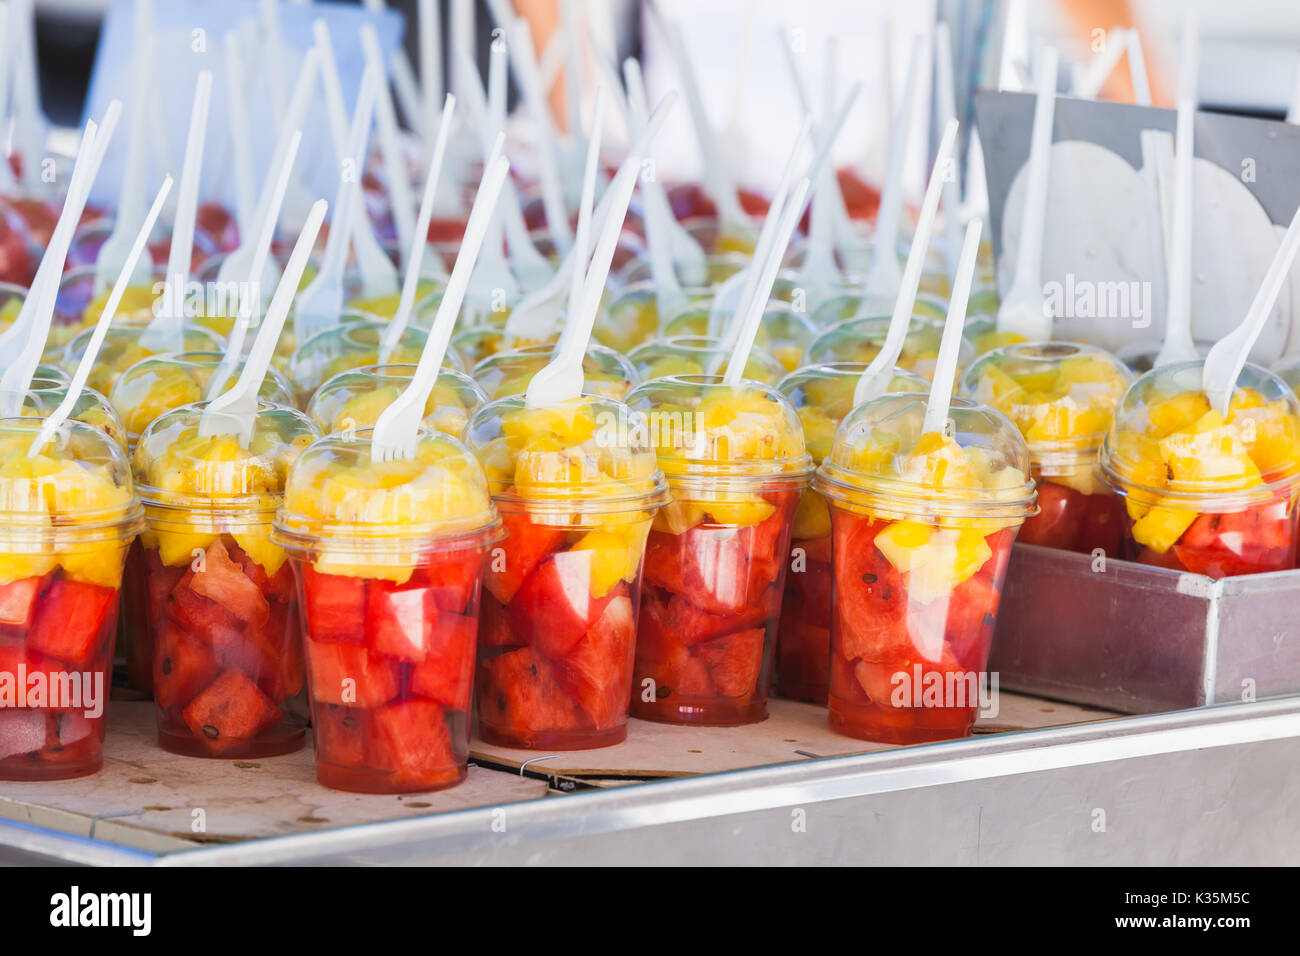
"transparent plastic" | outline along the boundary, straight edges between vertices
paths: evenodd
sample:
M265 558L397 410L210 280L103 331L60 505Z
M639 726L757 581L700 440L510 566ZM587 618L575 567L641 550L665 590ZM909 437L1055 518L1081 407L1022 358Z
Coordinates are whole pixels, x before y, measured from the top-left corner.
M390 363L386 365L366 366L334 375L319 387L306 411L325 435L351 429L373 427L379 416L407 386L416 368L415 364ZM489 399L482 388L465 373L443 366L427 401L423 424L430 429L457 438L463 433L471 415Z
M386 327L383 323L356 320L322 331L295 348L286 365L285 372L302 407L306 407L315 391L324 381L341 372L377 363L380 339ZM396 363L418 363L427 338L427 332L409 325L403 332L389 360ZM448 348L444 362L451 367L460 367L461 361L454 349Z
M814 325L821 329L828 329L856 316L862 299L859 294L841 294L828 299L821 303L814 312L812 318ZM947 305L946 297L920 292L913 303L913 316L932 319L942 322L946 319ZM890 317L894 304L892 299L879 298L870 300L870 314L874 317Z
M499 352L483 359L472 368L471 375L491 399L524 394L533 376L551 361L555 349L554 345L534 345ZM641 380L636 369L626 357L603 345L590 343L583 358L584 394L621 400Z
M127 434L119 417L111 404L103 395L91 388L83 388L68 417L98 428L127 450ZM47 417L57 409L67 395L68 383L60 379L43 377L39 371L30 384L21 414L42 418Z
M143 359L165 353L161 343L156 344L141 335L145 327L119 327L115 323L109 327L87 382L89 386L108 396L121 373ZM219 352L224 354L225 340L220 335L205 328L187 325L182 331L183 352ZM89 326L72 338L63 349L60 362L66 369L75 370L94 332Z
M731 353L718 339L705 336L675 336L647 342L632 349L627 355L643 382L679 375L699 375L725 371ZM785 366L774 355L756 345L750 351L744 375L747 379L774 386L786 373Z
M807 365L841 361L870 362L879 352L886 339L891 317L884 314L857 319L847 319L823 331L809 347L805 359ZM943 330L943 321L915 314L911 319L896 365L929 378L933 374ZM959 352L958 365L959 373L974 359L975 348L963 337Z
M817 328L808 317L798 314L786 303L774 300L769 303L760 322L754 343L776 357L786 371L790 372L800 367L804 353L816 337ZM662 334L666 337L687 336L702 337L707 335L709 314L708 307L693 306L679 312L665 323Z

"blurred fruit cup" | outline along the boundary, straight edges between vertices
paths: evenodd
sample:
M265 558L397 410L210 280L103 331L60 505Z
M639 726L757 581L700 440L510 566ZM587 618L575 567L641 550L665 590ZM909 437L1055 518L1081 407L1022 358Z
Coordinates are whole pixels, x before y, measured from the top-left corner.
M0 498L4 503L0 534L0 684L10 690L0 696L0 780L49 780L96 773L101 767L123 565L129 543L144 526L140 503L134 492L124 450L96 427L70 420L38 455L28 454L42 422L12 418L0 425Z
M163 338L144 334L147 329L143 326L118 326L114 324L109 327L86 384L102 395L108 396L122 373L144 359L167 353L169 343ZM213 352L224 353L225 341L219 334L192 324L187 320L181 331L179 352ZM76 369L95 331L92 327L86 327L76 334L59 352L57 363L67 369Z
M127 630L134 638L128 671L138 671L143 657L151 652L159 744L168 751L191 756L237 758L263 757L292 752L305 743L304 668L292 574L285 551L271 541L272 522L281 502L286 472L294 459L317 435L308 418L289 407L260 404L249 440L243 445L234 434L202 434L202 403L166 412L145 430L137 444L133 465L149 528L140 537L141 555L133 571L141 576L128 605ZM143 597L143 608L131 605Z
M339 373L326 381L318 388L306 410L324 435L347 430L373 427L379 416L409 384L416 368L414 364L391 363L384 365L370 365ZM466 374L455 369L442 367L426 405L423 423L425 427L459 439L474 411L488 401L483 389Z
M320 331L294 349L283 369L293 388L299 407L307 407L319 385L341 372L379 363L380 340L386 327L386 320L375 320L360 313L346 311L340 325ZM411 324L405 328L387 360L394 363L417 363L427 338L427 332ZM463 365L458 354L449 347L444 362L459 369Z
M775 692L781 697L823 705L827 704L832 607L832 528L828 502L818 491L806 487L800 495L792 525L789 566L785 586L775 662ZM831 449L839 422L853 409L854 389L867 364L846 362L804 367L785 377L776 388L793 403L803 428L806 448L815 465L820 465ZM928 393L930 383L915 373L897 370L886 391Z
M863 297L857 293L844 293L827 299L820 303L814 311L812 317L814 324L820 329L825 330L851 319L857 318ZM941 323L945 320L947 312L947 297L921 291L916 297L913 307L913 318L935 319ZM868 303L867 317L888 319L892 316L893 300L885 298L871 298Z
M96 427L118 444L129 454L126 431L118 415L106 398L92 389L86 388L81 391L68 417ZM67 395L68 383L63 376L52 376L39 368L32 380L21 411L22 416L45 418L55 411Z
M526 749L570 750L608 746L625 740L645 542L655 513L666 499L666 488L647 437L635 428L626 406L614 400L585 395L553 407L530 408L518 395L488 404L473 417L466 434L484 466L508 535L489 563L480 633L477 684L479 734L489 743Z
M817 329L808 317L796 313L789 304L774 297L768 304L760 321L755 343L778 360L786 372L792 372L801 366L804 353L817 336ZM709 309L704 306L691 306L668 319L662 330L663 337L688 336L706 336L708 332ZM733 318L728 314L727 322Z
M834 731L859 739L902 744L969 736L981 701L1002 584L1017 530L1035 506L1027 449L1014 425L996 410L953 398L946 433L923 432L926 395L886 395L857 407L844 420L812 486L830 502L834 580L830 662L829 725Z
M369 793L421 792L454 786L466 777L481 577L490 546L500 537L499 523L480 465L457 439L421 429L413 458L373 463L369 428L321 438L300 456L289 473L284 506L276 521L273 539L291 555L301 607L318 782L333 789Z
M1169 365L1144 374L1130 386L1118 408L1099 457L1104 478L1126 501L1127 520L1121 556L1143 563L1217 578L1282 570L1295 566L1297 530L1296 496L1300 485L1300 404L1283 379L1248 363L1239 375L1226 416L1211 407L1202 388L1203 361Z
M1018 535L1019 542L1088 554L1119 557L1125 519L1123 502L1102 479L1097 466L1098 454L1116 407L1134 376L1118 358L1098 348L1067 342L1048 342L1001 346L987 353L970 367L959 386L960 394L1001 411L1016 424L1028 446L1033 476L1037 482L1039 514L1027 518Z
M812 468L797 415L789 401L772 387L748 380L731 387L715 376L693 375L655 380L636 388L627 399L634 412L644 417L673 499L656 515L647 546L631 710L634 716L664 722L730 726L764 720L795 507Z
M483 359L472 368L471 375L491 400L524 394L534 374L550 362L556 347L552 344L526 346L498 352ZM641 380L635 367L626 357L606 346L591 343L583 358L584 394L617 400L621 400Z
M707 336L687 336L683 335L649 341L632 349L627 356L644 383L672 376L688 376L711 375L714 370L725 367L730 351L719 339ZM744 374L747 379L769 385L775 385L786 373L784 365L775 356L756 345L749 353Z
M887 338L891 317L888 313L866 317L846 319L820 333L808 348L805 358L805 364L819 364L842 361L870 363L878 353ZM929 379L933 375L944 325L943 320L916 313L909 320L908 328L896 366L913 371ZM968 367L975 356L974 346L963 336L958 359L958 370Z

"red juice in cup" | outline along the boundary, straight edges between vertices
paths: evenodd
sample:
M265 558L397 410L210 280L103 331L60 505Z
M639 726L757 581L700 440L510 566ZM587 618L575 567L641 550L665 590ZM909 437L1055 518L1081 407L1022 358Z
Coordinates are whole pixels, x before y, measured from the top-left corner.
M945 433L923 432L926 395L887 395L856 407L840 424L832 450L819 468L813 487L831 503L834 613L831 630L829 725L840 734L877 742L912 743L966 736L971 732L980 698L1004 576L1017 529L1033 509L1034 492L1025 445L1014 425L998 411L954 398Z
M283 508L276 520L273 540L289 553L299 596L318 781L331 789L369 793L410 793L453 787L466 776L481 577L488 548L498 536L498 520L479 464L457 439L422 428L413 459L373 462L369 428L321 438L298 457L289 474Z

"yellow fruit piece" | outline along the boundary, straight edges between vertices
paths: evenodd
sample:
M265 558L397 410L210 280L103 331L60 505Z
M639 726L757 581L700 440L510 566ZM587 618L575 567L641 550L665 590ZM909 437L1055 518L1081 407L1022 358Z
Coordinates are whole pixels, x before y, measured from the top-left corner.
M895 521L880 531L875 537L875 546L900 573L906 573L920 564L923 559L921 549L928 544L935 531L932 526L920 523L907 521Z
M154 305L156 298L152 286L128 286L124 292L113 321L116 326L136 326L147 325L154 317ZM100 318L112 290L106 290L91 301L83 314L83 325L91 325Z
M123 389L115 389L113 401L126 429L134 436L144 432L147 426L168 410L202 400L202 391L198 383L185 369L175 367L160 372L150 383L134 382L126 395L122 394ZM144 388L144 395L129 394Z
M502 424L502 431L513 449L521 448L533 438L544 435L551 435L567 445L580 444L593 436L596 425L594 415L590 405L578 399L555 406L540 408L522 408L508 415Z
M1259 470L1250 457L1246 448L1236 430L1226 424L1217 411L1204 412L1189 428L1168 435L1159 442L1161 454L1175 482L1195 482L1216 481L1235 488L1260 483Z
M636 571L630 571L633 566L633 554L626 537L603 530L594 530L585 534L570 548L571 552L590 552L589 565L592 597L604 597L620 582ZM639 552L634 556L639 562Z
M1148 510L1133 523L1131 533L1134 540L1158 554L1164 554L1178 541L1197 516L1197 512L1189 509L1156 505Z
M1150 424L1157 437L1162 437L1176 431L1186 429L1209 411L1209 403L1202 392L1188 391L1151 405L1147 412Z
M233 533L232 537L251 559L261 566L268 576L273 576L283 565L287 557L284 550L271 542L269 529Z
M57 562L54 554L14 553L6 550L0 552L0 585L5 585L21 579L43 576L53 570ZM0 547L5 539L0 535Z
M220 535L206 532L175 531L154 529L160 559L164 565L175 567L188 564L196 557L195 552L207 549Z
M927 602L947 594L973 576L993 554L982 532L974 529L938 529L932 526L912 521L900 521L892 523L876 535L875 546L898 571L907 576L908 596L918 601Z
M792 537L797 540L806 540L819 539L830 535L832 530L829 508L825 499L821 494L811 490L805 490L800 497L793 520Z
M74 580L115 589L120 586L127 545L123 543L105 542L97 546L62 552L58 556L58 563L67 575Z
M756 494L749 500L711 501L700 505L711 517L714 523L722 525L731 525L742 527L757 525L772 515L776 507Z

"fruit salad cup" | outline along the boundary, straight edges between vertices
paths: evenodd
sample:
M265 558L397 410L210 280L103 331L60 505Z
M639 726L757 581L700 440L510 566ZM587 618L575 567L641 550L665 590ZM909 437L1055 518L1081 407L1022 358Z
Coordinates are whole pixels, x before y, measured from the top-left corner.
M815 310L812 317L814 325L824 330L856 317L862 296L854 294L843 294L824 300ZM947 313L947 298L921 291L915 298L912 316L944 321ZM887 317L892 313L893 301L885 299L872 299L870 305L870 316L875 317Z
M96 293L95 287L96 267L93 263L69 268L60 279L51 334L61 346L79 332L96 323L108 299L112 289L106 288ZM155 267L152 274L156 284L138 286L132 285L126 288L113 321L115 327L144 327L154 318L161 291L161 285L165 280L165 268Z
M1096 347L1064 342L1050 342L1003 346L986 353L967 372L958 390L968 397L1001 411L1017 425L1029 448L1032 471L1037 484L1039 513L1025 520L1017 539L1024 543L1118 558L1125 520L1123 502L1102 479L1097 468L1097 455L1116 407L1133 377L1125 365L1112 355Z
M670 376L710 374L718 370L725 370L730 352L718 339L706 336L674 336L647 342L632 349L627 356L643 382ZM781 361L761 347L755 346L750 351L745 370L746 379L773 386L787 373Z
M521 348L545 345L552 346L558 341L559 335L558 327L542 341L527 340L507 337L504 333L502 325L483 325L473 328L466 328L454 333L451 344L470 368L497 353Z
M472 368L471 376L492 400L524 394L534 374L550 362L556 347L552 345L533 345L499 352L483 359ZM583 363L585 394L617 400L621 400L640 380L637 370L626 357L603 345L590 343L585 353Z
M848 319L823 331L809 347L805 358L808 365L839 361L870 362L875 358L886 339L891 319L887 314L864 318ZM896 365L929 378L933 375L944 325L943 321L915 314L911 319ZM958 358L959 372L970 364L974 357L974 347L963 337Z
M466 435L483 464L508 535L486 573L477 676L479 734L490 743L529 749L585 749L615 744L625 739L645 541L654 515L667 493L646 435L634 428L626 406L612 399L584 395L554 407L529 408L520 395L492 402L473 416Z
M384 323L373 322L357 319L319 332L295 348L286 365L285 371L301 407L307 407L315 391L324 381L341 372L377 363L379 359L379 343L386 327ZM399 363L417 363L427 337L426 331L409 325L404 330L388 361ZM446 363L459 368L462 362L453 349L448 349Z
M644 384L629 394L629 406L646 421L673 498L656 516L647 547L632 702L633 716L665 722L734 726L764 720L796 503L811 470L797 414L788 400L772 387L748 380L731 387L715 376L673 376Z
M787 303L775 300L768 303L756 334L755 343L776 358L788 373L800 367L804 353L817 335L817 330L810 319L795 312ZM705 336L708 332L709 309L705 306L692 306L670 318L662 329L664 337L685 336Z
M829 726L847 736L888 743L915 743L969 735L974 722L994 629L1002 585L1016 531L1035 506L1028 451L1015 426L999 412L962 399L953 399L946 433L923 432L926 395L887 395L857 407L841 423L833 446L812 484L831 504L834 615L831 629Z
M427 329L432 320L441 301L441 285L433 279L421 278L418 282L410 321L412 325ZM373 321L386 322L396 314L401 300L401 292L372 298L353 298L347 302L347 308L365 314Z
M105 397L91 388L83 388L69 416L99 429L128 452L126 431L117 413ZM39 370L31 381L21 415L45 418L57 409L67 395L68 383L57 377L45 377Z
M104 395L110 395L118 378L124 371L144 359L169 352L171 344L164 336L156 336L141 327L120 327L114 323L108 329L101 348L87 382L89 386ZM180 352L216 352L224 355L225 339L206 328L186 324L181 333ZM94 332L94 328L86 328L73 337L62 350L59 361L65 368L75 370Z
M286 552L271 540L272 522L280 505L289 464L318 434L303 413L283 406L260 403L246 446L230 433L205 434L200 423L205 402L168 411L150 425L137 442L133 465L149 528L142 535L144 627L133 621L142 609L128 608L128 627L147 647L136 647L137 658L151 647L159 745L170 752L199 757L248 758L290 753L305 742L304 670L298 620L299 609Z
M454 786L466 777L481 579L488 550L499 535L499 522L480 466L460 442L441 433L420 430L413 458L381 463L372 461L370 429L327 436L306 449L292 468L273 539L289 552L300 596L318 782L333 789L371 793L421 792Z
M44 780L74 777L96 772L101 766L123 564L130 541L144 526L124 450L100 430L81 422L68 420L54 439L34 455L29 452L42 423L34 419L9 419L0 424L0 501L4 501L0 535L0 780Z
M318 388L306 412L325 435L353 429L373 427L379 416L397 397L408 384L416 368L414 364L391 363L386 365L371 365L340 373L329 379ZM423 423L427 428L457 438L462 435L471 415L488 400L482 388L466 374L455 369L444 367L439 370L437 381L427 401Z
M1124 394L1100 453L1101 470L1111 487L1126 498L1127 519L1121 556L1144 563L1217 578L1293 568L1296 549L1296 498L1300 483L1300 405L1291 389L1279 377L1248 363L1239 374L1226 416L1211 406L1202 388L1203 361L1169 365L1142 375Z
M800 495L792 526L789 564L786 579L775 661L775 691L781 697L825 705L827 700L832 609L832 530L829 506L825 498L813 488L805 488ZM786 376L776 388L794 404L803 428L807 451L818 466L830 452L838 424L852 409L855 386L868 365L848 362L806 367ZM928 382L918 374L899 369L888 386L888 392L928 392Z

